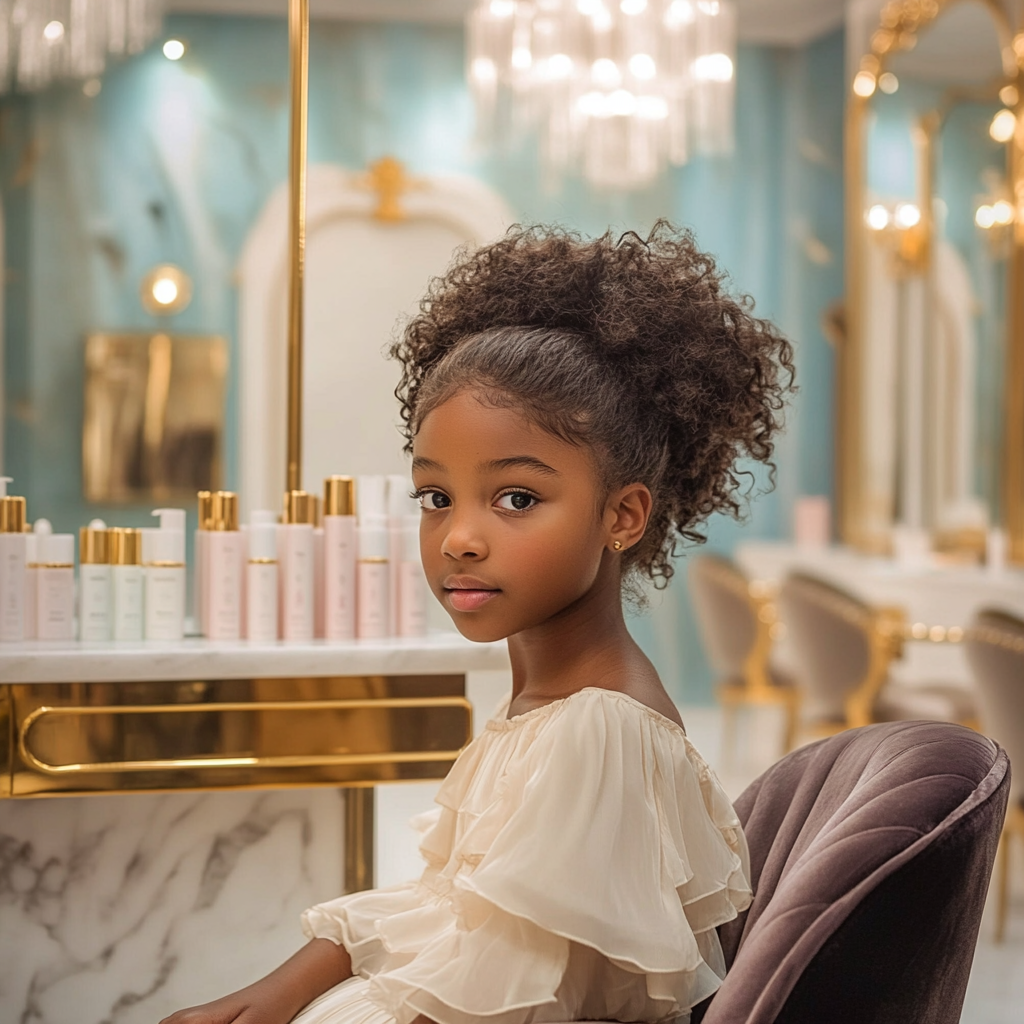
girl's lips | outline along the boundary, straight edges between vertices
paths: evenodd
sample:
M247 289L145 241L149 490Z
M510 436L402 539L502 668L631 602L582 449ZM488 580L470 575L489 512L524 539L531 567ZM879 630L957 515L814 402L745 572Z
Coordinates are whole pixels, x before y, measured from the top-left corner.
M450 603L455 610L461 612L469 612L477 610L501 592L498 590L451 588L447 590Z

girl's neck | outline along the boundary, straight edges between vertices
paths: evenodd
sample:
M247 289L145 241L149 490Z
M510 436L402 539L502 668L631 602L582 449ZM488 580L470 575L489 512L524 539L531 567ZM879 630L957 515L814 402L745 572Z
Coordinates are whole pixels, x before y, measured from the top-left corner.
M513 700L520 698L523 705L541 704L564 697L588 686L601 686L612 689L627 689L629 677L650 676L656 681L657 673L628 631L623 614L617 567L613 577L600 569L599 577L585 595L554 617L539 625L509 637L508 642L513 675Z

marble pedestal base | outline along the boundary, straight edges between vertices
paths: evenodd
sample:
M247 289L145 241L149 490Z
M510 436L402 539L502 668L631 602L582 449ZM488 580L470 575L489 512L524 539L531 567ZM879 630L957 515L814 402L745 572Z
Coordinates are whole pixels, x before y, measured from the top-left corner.
M342 792L333 788L277 791L203 792L0 801L0 1024L155 1024L175 1009L207 1000L248 983L278 964L305 942L298 923L302 909L342 892L344 810Z

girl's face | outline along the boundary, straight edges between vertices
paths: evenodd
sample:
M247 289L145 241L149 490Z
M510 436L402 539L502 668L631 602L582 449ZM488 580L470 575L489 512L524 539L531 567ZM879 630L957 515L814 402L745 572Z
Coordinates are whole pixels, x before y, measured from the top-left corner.
M615 496L606 495L588 450L559 440L516 410L485 405L470 391L461 391L425 416L413 444L413 480L422 505L421 554L429 585L462 634L475 641L498 640L546 622L588 594L600 577L619 585L619 558L612 550L616 538L626 547L642 535L644 522L625 522Z

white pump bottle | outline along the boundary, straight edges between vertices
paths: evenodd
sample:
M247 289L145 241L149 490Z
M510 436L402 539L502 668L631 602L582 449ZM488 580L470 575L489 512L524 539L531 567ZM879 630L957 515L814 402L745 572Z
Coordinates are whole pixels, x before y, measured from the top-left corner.
M186 574L185 559L185 511L181 509L159 509L152 512L160 521L160 527L144 529L143 537L145 636L146 640L181 640L184 634Z

